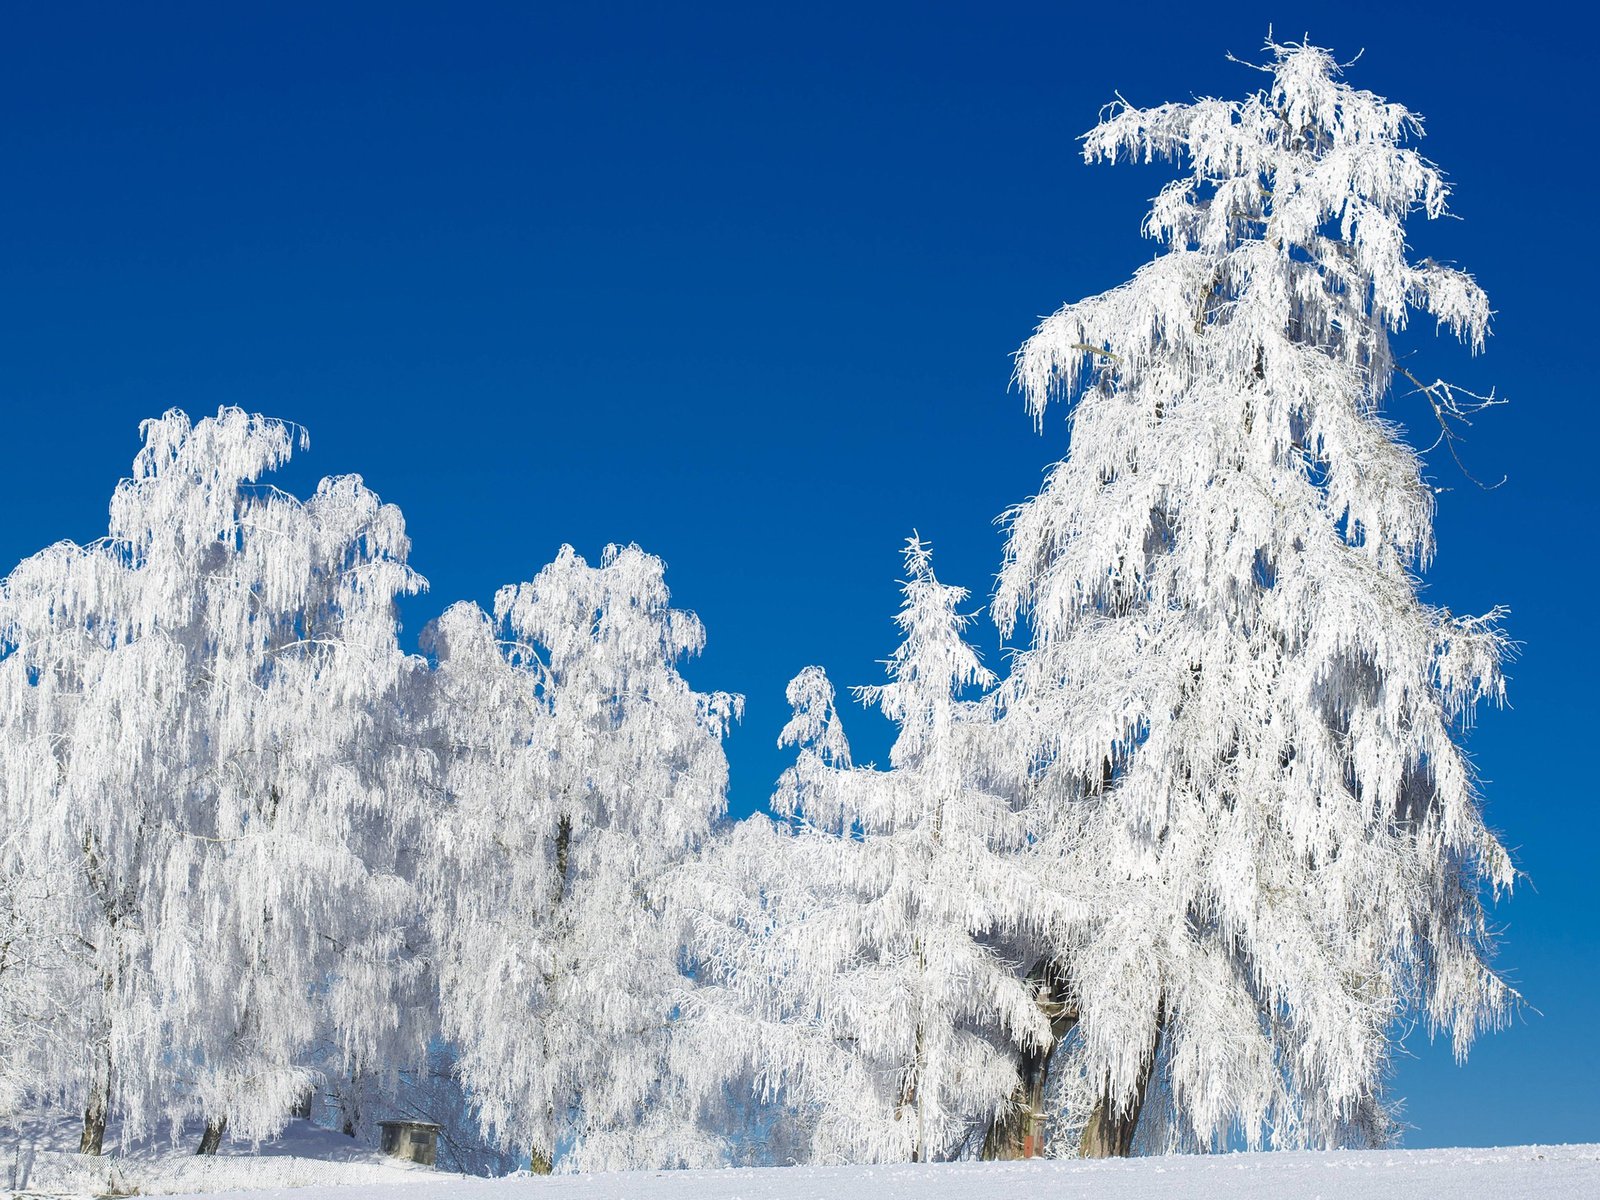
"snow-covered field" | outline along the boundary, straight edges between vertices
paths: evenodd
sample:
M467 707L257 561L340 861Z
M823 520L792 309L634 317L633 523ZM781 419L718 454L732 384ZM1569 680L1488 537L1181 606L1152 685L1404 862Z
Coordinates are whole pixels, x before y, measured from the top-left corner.
M254 1149L246 1143L225 1142L217 1157L198 1158L192 1152L200 1130L186 1130L176 1139L161 1137L136 1146L118 1148L116 1126L108 1127L107 1154L99 1158L76 1154L78 1121L64 1118L30 1121L16 1128L0 1127L0 1196L46 1196L155 1195L249 1189L297 1189L312 1185L337 1187L340 1195L346 1194L343 1185L382 1184L381 1195L396 1183L438 1180L436 1173L395 1160L339 1134L302 1121L292 1122L284 1137ZM295 1191L308 1200L314 1193Z
M1600 1146L1325 1154L1296 1153L1145 1159L1126 1162L1043 1162L875 1167L798 1167L784 1169L621 1173L604 1175L489 1180L407 1177L425 1186L423 1194L447 1200L519 1200L523 1197L557 1200L986 1200L1026 1196L1033 1200L1369 1200L1593 1200L1600 1195ZM307 1191L276 1188L253 1195L261 1200L385 1200L400 1180L346 1187L323 1184Z
M810 1200L973 1200L1025 1196L1033 1200L1156 1200L1182 1197L1215 1200L1589 1200L1600 1197L1600 1145L1367 1152L1246 1154L1157 1158L1104 1162L1082 1161L625 1173L547 1178L523 1176L492 1180L447 1175L387 1158L334 1133L297 1121L286 1138L253 1151L245 1144L229 1145L216 1158L200 1159L167 1143L90 1160L60 1148L69 1129L66 1122L0 1133L0 1186L5 1197L88 1197L108 1195L217 1196L242 1193L252 1200L375 1200L438 1197L442 1200Z

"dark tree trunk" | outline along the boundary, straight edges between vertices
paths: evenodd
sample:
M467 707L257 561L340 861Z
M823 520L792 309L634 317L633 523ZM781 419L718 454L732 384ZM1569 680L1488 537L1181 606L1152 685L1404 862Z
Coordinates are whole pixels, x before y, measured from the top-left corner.
M1005 1111L994 1119L987 1132L981 1153L984 1160L1007 1160L1036 1157L1043 1152L1044 1100L1050 1062L1058 1046L1076 1024L1079 1014L1067 998L1065 980L1050 960L1041 960L1028 974L1037 1004L1050 1023L1050 1039L1047 1044L1019 1055L1019 1082Z
M208 1119L201 1139L196 1151L196 1156L214 1156L218 1149L227 1125L226 1117Z
M111 1063L109 1044L103 1044L95 1048L95 1056L80 1141L80 1154L102 1155L109 1102Z
M346 1137L356 1138L361 1118L361 1098L363 1089L362 1068L356 1068L338 1090L337 1095L341 1116L341 1130Z
M1087 1158L1127 1157L1131 1155L1135 1133L1158 1057L1165 1023L1164 997L1158 1003L1155 1033L1144 1058L1135 1093L1123 1104L1117 1104L1117 1098L1104 1093L1095 1106L1080 1139L1080 1156Z
M552 899L552 908L559 908L564 900L567 891L572 830L572 823L570 815L562 815L558 821L556 841L556 877Z
M1134 1135L1142 1108L1143 1092L1142 1086L1126 1109L1118 1109L1109 1098L1103 1097L1096 1105L1082 1134L1080 1142L1080 1156L1086 1158L1128 1157L1131 1153Z

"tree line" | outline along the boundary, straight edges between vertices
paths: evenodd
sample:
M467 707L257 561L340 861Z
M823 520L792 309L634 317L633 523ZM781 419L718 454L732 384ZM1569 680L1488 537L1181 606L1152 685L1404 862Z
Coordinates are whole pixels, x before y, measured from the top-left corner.
M730 823L723 741L743 698L692 689L679 672L706 637L695 615L672 607L661 560L630 544L589 563L570 548L491 605L455 603L404 651L394 603L421 589L401 514L352 475L327 479L303 499L265 482L306 440L298 426L228 407L198 422L175 410L142 425L143 448L113 495L104 539L48 546L0 584L0 1118L45 1106L82 1113L82 1151L163 1128L200 1128L199 1149L275 1135L314 1091L354 1134L387 1112L440 1120L459 1166L598 1169L793 1160L854 1162L1388 1143L1397 1135L1390 1061L1407 1022L1453 1037L1458 1056L1517 1001L1494 971L1484 900L1512 886L1512 861L1486 824L1463 733L1478 705L1503 699L1501 612L1463 618L1419 599L1436 502L1422 459L1385 411L1398 374L1453 455L1461 421L1494 399L1414 377L1390 344L1415 313L1481 350L1491 310L1467 273L1406 255L1405 220L1444 215L1449 186L1414 148L1416 116L1349 83L1325 49L1270 42L1265 87L1242 100L1109 108L1083 142L1087 161L1176 162L1143 224L1161 251L1126 283L1047 317L1017 352L1015 379L1034 417L1070 405L1072 441L1037 495L1012 508L990 615L1019 648L1001 679L968 644L968 593L936 578L929 544L912 536L887 681L856 692L897 727L886 767L854 764L832 682L812 666L790 683L792 764L777 783L770 814Z

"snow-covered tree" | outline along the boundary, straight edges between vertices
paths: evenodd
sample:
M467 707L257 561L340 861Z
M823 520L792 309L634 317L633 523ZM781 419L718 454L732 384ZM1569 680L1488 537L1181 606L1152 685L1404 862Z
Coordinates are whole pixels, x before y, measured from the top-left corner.
M773 803L788 828L757 820L712 860L701 884L701 952L714 985L695 998L696 1021L708 1030L687 1045L723 1040L727 1054L750 1060L762 1085L782 1098L811 1131L811 1156L822 1161L931 1161L970 1153L1015 1086L1014 1053L1039 1046L1049 1034L1016 964L996 947L1047 920L1020 815L986 783L987 708L961 697L994 681L964 637L966 591L937 581L927 545L913 536L906 549L905 602L896 620L905 638L888 663L890 683L857 691L899 726L887 770L852 766L830 684L820 668L807 668L788 688L795 713L779 741L800 746L798 761L782 778Z
M175 410L143 425L144 447L112 498L109 537L83 548L64 542L22 563L4 583L0 714L6 815L31 860L72 865L50 894L73 899L70 921L54 931L92 958L92 985L65 1004L88 1027L82 1064L45 1071L41 1092L87 1089L84 1149L98 1153L108 1111L121 1111L125 1137L160 1119L204 1114L210 1150L228 1122L251 1138L275 1132L311 1081L306 1056L319 1037L331 1037L355 1057L371 1046L373 1024L395 1026L396 933L414 904L396 859L420 762L399 731L399 689L425 665L397 652L392 599L421 583L404 565L406 543L400 518L352 477L326 481L307 504L255 481L290 457L296 434L286 424L226 408L196 424Z
M83 546L60 542L17 565L0 588L0 752L9 853L25 861L47 866L48 902L18 878L9 899L24 923L84 955L84 971L54 974L54 982L70 990L48 994L49 1008L60 1017L29 1089L36 1097L84 1105L83 1152L99 1154L112 1108L130 1115L130 1131L173 1096L174 1084L162 1043L155 973L160 906L168 860L178 848L181 764L170 752L184 689L162 639L152 633L154 605L146 604L135 568L114 538Z
M421 970L408 938L420 925L419 901L409 881L427 761L410 743L402 705L425 663L398 650L394 598L423 586L406 564L408 544L401 515L352 476L325 480L307 502L272 489L238 491L230 527L198 523L173 539L170 505L183 504L201 472L222 467L217 486L232 492L227 453L181 423L136 501L141 535L161 538L142 564L190 580L194 618L182 637L190 686L184 715L190 806L185 834L195 848L188 886L163 919L187 923L186 960L171 976L192 981L176 1002L185 1016L173 1044L189 1048L193 1104L208 1120L202 1149L212 1150L225 1127L254 1140L275 1133L315 1079L313 1047L331 1042L343 1071L414 1061L426 1051L426 1025L409 1019L427 996L410 978Z
M87 948L74 937L79 889L73 860L58 856L59 847L42 847L16 825L0 829L0 1125L38 1099L58 1096L61 1080L80 1062L89 1033L79 1001L94 983ZM21 809L0 799L0 814L9 819Z
M1036 497L1014 510L994 609L1003 630L1028 625L1032 638L1003 689L1002 739L1029 780L1039 844L1095 899L1090 914L1054 943L1054 961L1077 1023L1056 1061L1084 1102L1077 1118L1085 1154L1128 1153L1144 1106L1144 1137L1157 1145L1210 1146L1230 1136L1322 1145L1387 1136L1383 1081L1400 1021L1416 1019L1453 1037L1458 1055L1506 1014L1512 995L1491 970L1482 894L1510 887L1515 871L1485 822L1460 730L1478 702L1502 697L1499 616L1461 617L1420 602L1417 576L1432 555L1434 492L1385 405L1397 372L1415 385L1415 409L1447 444L1475 398L1441 381L1424 386L1395 361L1390 342L1416 309L1478 351L1491 314L1483 291L1461 270L1406 256L1405 219L1443 215L1449 190L1438 168L1403 143L1421 128L1407 109L1347 85L1329 52L1308 44L1271 45L1266 87L1243 100L1112 108L1084 140L1088 161L1173 159L1186 172L1159 192L1144 228L1166 248L1122 287L1063 307L1018 352L1016 375L1037 420L1054 398L1073 404L1070 451Z
M717 1153L670 1068L670 1026L686 992L684 930L671 894L675 867L701 843L726 806L727 768L721 742L742 704L736 695L694 692L678 672L678 662L703 648L704 630L694 614L670 608L662 560L631 546L610 548L593 568L567 546L532 582L500 589L492 619L469 603L450 608L430 632L437 659L434 720L447 750L447 812L439 827L434 899L444 1033L457 1049L459 1072L486 1125L501 1144L519 1148L544 1170L557 1161L587 1169L710 1162Z

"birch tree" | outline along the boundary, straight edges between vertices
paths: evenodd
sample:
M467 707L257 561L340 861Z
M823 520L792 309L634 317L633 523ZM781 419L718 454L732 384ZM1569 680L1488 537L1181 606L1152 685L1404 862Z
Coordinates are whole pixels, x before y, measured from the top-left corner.
M173 930L159 919L172 868L182 884L189 851L179 833L187 816L183 744L178 735L186 682L167 626L174 583L140 571L139 548L120 521L118 489L108 538L83 546L61 542L24 561L7 576L0 600L4 644L3 703L6 825L22 837L22 853L35 862L61 864L72 883L56 890L55 933L87 955L81 991L53 998L58 1011L75 1015L82 1043L52 1057L40 1082L40 1094L81 1097L84 1115L81 1151L100 1154L110 1113L121 1112L127 1137L173 1105L178 1084L163 1046L161 1000L170 987L160 965L170 950L158 941ZM240 457L265 464L287 452L287 441L271 429ZM147 448L135 465L135 477L149 461Z
M190 1046L194 1104L207 1120L201 1152L214 1152L224 1128L255 1141L278 1132L301 1096L318 1081L314 1048L331 1042L340 1072L415 1060L426 1051L423 989L411 985L421 966L407 941L419 917L406 846L416 842L427 762L411 743L403 704L424 663L398 650L393 600L423 585L406 564L408 545L400 513L352 476L325 480L305 503L275 490L242 495L224 554L217 556L197 529L190 545L212 561L192 570L202 602L194 635L184 639L188 659L191 814L186 833L196 848L189 886L166 918L188 924L187 959L173 975L192 982L177 1002L184 1013L177 1044Z
M0 1125L38 1102L62 1101L64 1084L75 1075L90 1035L80 1003L93 987L92 963L85 947L76 937L79 894L72 861L36 853L39 847L14 824L0 834ZM0 801L0 814L10 817L21 807Z
M1002 691L1002 739L1029 780L1041 850L1056 854L1061 877L1094 882L1095 911L1054 942L1053 961L1075 1025L1055 1061L1083 1102L1076 1118L1083 1154L1129 1153L1138 1128L1152 1146L1215 1146L1236 1131L1252 1146L1383 1142L1390 1134L1383 1084L1402 1020L1451 1036L1458 1056L1506 1015L1514 996L1492 970L1482 895L1509 889L1515 870L1486 823L1461 732L1477 704L1503 697L1501 614L1463 617L1420 601L1418 575L1433 554L1434 490L1391 413L1413 413L1453 451L1462 417L1487 402L1445 382L1424 383L1395 356L1391 340L1416 312L1478 351L1488 331L1489 303L1469 274L1406 252L1406 218L1444 216L1449 189L1439 169L1406 144L1422 127L1408 109L1346 84L1332 55L1314 45L1269 43L1264 88L1245 98L1137 108L1119 100L1083 141L1087 161L1174 161L1183 173L1157 196L1143 227L1164 249L1125 284L1050 315L1017 354L1016 376L1036 420L1056 401L1072 405L1072 445L1036 497L1014 509L994 609L1002 629L1031 635Z
M594 1169L714 1162L718 1143L704 1132L670 1067L670 1026L687 990L683 926L672 896L673 871L704 839L726 806L727 764L720 744L743 702L733 694L695 692L678 672L677 662L703 648L704 630L694 614L671 608L661 560L633 546L612 547L594 567L567 547L530 582L500 589L491 618L470 604L448 610L430 636L437 659L437 712L449 755L446 776L450 812L439 833L436 903L443 1028L458 1050L457 1067L484 1122L500 1144L520 1148L544 1171L556 1164Z
M353 477L326 481L307 504L256 481L288 458L298 437L291 426L230 408L197 423L175 410L142 425L144 446L112 499L108 537L83 548L62 542L21 564L6 580L1 611L7 653L0 674L6 814L28 860L62 867L50 883L52 934L88 955L90 985L52 1003L86 1030L77 1065L57 1056L40 1091L85 1090L84 1151L99 1153L109 1113L121 1113L125 1138L164 1118L207 1117L203 1150L214 1150L226 1124L255 1139L276 1131L312 1078L306 1058L317 1034L334 1030L351 1055L394 987L396 908L413 907L385 828L401 827L416 757L403 746L397 688L419 665L396 650L392 598L421 584L404 564L406 544L398 511L382 505Z

